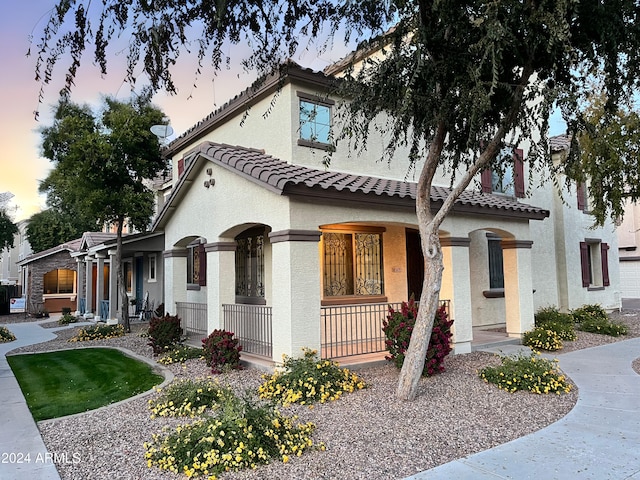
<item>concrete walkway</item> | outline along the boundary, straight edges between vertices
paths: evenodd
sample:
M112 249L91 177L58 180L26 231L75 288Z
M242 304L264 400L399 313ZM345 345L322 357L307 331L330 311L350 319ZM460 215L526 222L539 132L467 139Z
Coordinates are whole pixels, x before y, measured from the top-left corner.
M603 346L556 355L561 369L575 382L579 390L579 400L570 413L557 422L537 432L496 447L409 477L413 480L489 480L506 479L567 480L582 479L605 480L640 479L640 377L631 367L632 360L640 357L640 337ZM517 346L499 347L505 354L515 350Z
M6 353L20 347L52 340L57 336L49 329L42 328L37 323L30 322L6 325L16 337L15 341L7 343L0 343L0 479L5 480L60 480L52 455L46 448L17 381L6 359ZM47 322L55 320L50 318L45 320Z

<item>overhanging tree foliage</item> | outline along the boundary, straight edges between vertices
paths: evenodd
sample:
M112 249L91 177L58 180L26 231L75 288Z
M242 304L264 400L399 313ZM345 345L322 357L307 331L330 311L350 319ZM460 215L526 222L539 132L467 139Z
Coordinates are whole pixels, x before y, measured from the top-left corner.
M73 59L64 87L70 90L88 40L94 42L96 60L106 73L108 48L122 32L131 34L127 80L135 83L134 73L142 69L154 87L175 91L171 70L181 52L194 50L202 67L208 58L214 71L226 65L227 44L249 44L254 53L242 63L262 76L273 71L299 48L299 39L344 36L344 40L365 40L364 48L381 48L382 54L359 63L363 57L358 55L346 60L347 71L338 93L350 99L346 110L345 129L336 136L349 139L355 147L364 147L369 133L380 129L388 140L387 156L391 159L399 146L410 147L410 160L419 172L417 214L425 261L424 285L419 314L399 380L398 397L407 400L415 396L439 295L443 267L438 228L460 194L480 171L488 167L500 171L505 161L497 155L504 145L530 141L529 169L549 169L546 140L547 120L556 101L571 129L578 129L581 101L588 92L587 78L598 75L608 98L607 111L609 115L628 99L639 81L639 43L638 0L602 0L404 1L363 0L358 2L261 0L216 2L176 0L157 2L138 0L87 2L60 1L44 32L38 54L37 77L46 84L51 78L60 52L69 52ZM431 211L429 192L438 167L444 167L452 176L451 192L438 211ZM104 7L90 29L90 5Z
M18 228L4 209L0 207L0 251L6 248L13 248L14 244L14 237L18 232Z
M55 114L53 125L42 129L42 148L44 156L54 162L54 167L43 184L50 198L55 198L60 205L72 205L74 210L88 217L98 219L99 224L110 223L117 225L117 246L115 259L117 272L119 297L119 319L129 331L128 302L122 262L122 235L125 222L144 232L148 226L154 209L153 193L144 185L143 180L153 178L167 166L160 154L158 139L150 130L151 125L163 123L164 113L149 102L149 95L144 95L125 103L112 98L104 98L104 109L96 116L89 106L80 106L63 97L59 102Z

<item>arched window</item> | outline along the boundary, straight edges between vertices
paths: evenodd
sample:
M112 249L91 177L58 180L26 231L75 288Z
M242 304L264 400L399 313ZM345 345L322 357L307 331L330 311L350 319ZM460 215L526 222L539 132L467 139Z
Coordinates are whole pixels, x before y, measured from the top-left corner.
M66 294L75 292L75 278L76 272L73 270L63 269L59 269L48 272L44 276L44 294Z

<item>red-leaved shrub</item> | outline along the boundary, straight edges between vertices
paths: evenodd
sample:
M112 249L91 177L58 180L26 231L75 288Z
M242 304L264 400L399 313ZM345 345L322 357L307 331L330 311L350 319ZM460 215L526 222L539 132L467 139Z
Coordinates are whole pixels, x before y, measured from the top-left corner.
M216 329L207 337L202 340L206 364L211 367L213 374L222 373L224 369L241 369L240 362L240 353L242 346L238 345L238 340L233 337L235 333Z

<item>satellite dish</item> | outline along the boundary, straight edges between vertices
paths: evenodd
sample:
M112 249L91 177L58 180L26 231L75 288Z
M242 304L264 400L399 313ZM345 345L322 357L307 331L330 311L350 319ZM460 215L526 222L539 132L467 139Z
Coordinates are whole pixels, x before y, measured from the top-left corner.
M167 138L173 134L174 132L173 128L169 125L165 125L154 125L150 128L151 132L155 135L160 139L163 140Z

